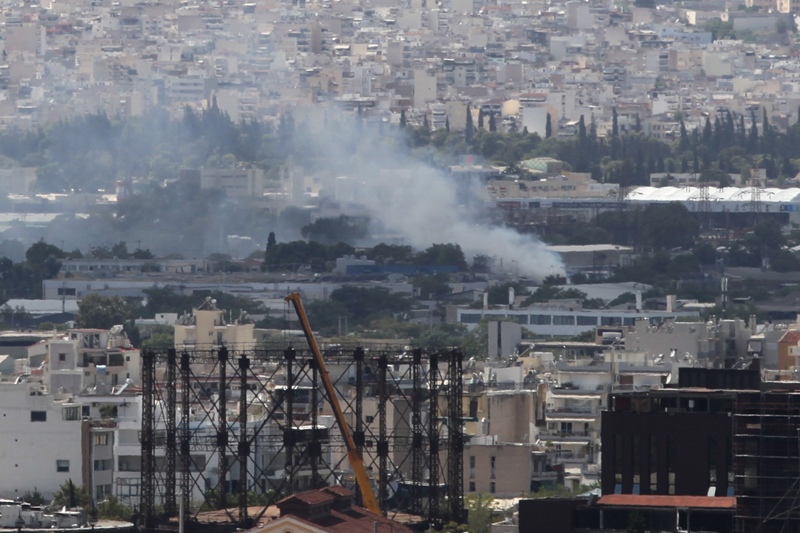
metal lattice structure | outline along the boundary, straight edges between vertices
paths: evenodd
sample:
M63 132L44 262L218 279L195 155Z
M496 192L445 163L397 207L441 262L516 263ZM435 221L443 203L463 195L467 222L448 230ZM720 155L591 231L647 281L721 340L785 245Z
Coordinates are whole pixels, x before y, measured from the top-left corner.
M236 349L223 347L208 351L152 351L141 354L143 362L141 515L146 527L154 526L161 519L178 515L178 502L184 506L187 521L196 520L203 511L223 510L228 523L246 527L260 520L267 507L291 493L337 483L350 487L360 497L347 457L343 436L332 420L330 403L310 351L292 348ZM405 512L418 514L432 524L463 520L462 353L456 349L400 351L395 349L337 348L324 350L326 366L384 513Z

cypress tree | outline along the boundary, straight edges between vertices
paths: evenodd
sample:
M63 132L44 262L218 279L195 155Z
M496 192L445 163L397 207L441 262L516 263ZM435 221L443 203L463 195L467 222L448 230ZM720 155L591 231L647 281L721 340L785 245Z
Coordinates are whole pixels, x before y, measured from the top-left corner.
M483 131L484 127L484 114L482 108L479 109L478 122L478 129Z
M759 135L758 134L757 120L755 115L755 111L751 111L751 124L748 142L748 147L752 153L757 152L758 148Z
M407 124L406 114L405 113L405 109L402 109L401 112L400 118L400 122L399 124L401 128L405 128Z
M490 112L489 121L489 131L492 132L496 132L497 130L495 118L495 114L494 112Z
M617 138L619 134L618 121L618 115L616 107L612 107L612 138Z
M764 152L774 153L773 133L769 122L766 108L762 108L762 138L763 148Z
M276 245L276 237L274 232L269 232L266 247L264 259L261 268L262 271L267 271L270 259L270 253Z
M739 115L738 141L740 146L745 147L747 143L747 139L745 123L743 115Z
M712 140L713 135L711 123L709 117L706 117L703 133L703 143L708 147L710 147Z
M545 138L550 138L552 135L552 119L550 113L547 113L546 119L545 130Z
M474 127L472 115L469 103L466 108L466 117L465 134L465 138L468 143L472 140L474 133Z
M686 149L688 142L688 134L683 117L681 117L680 124L680 141L679 145L681 149Z

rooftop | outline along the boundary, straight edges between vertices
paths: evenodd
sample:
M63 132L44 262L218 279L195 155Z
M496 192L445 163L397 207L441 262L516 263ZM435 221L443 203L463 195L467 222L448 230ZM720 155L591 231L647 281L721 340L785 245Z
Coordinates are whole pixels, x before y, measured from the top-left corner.
M675 508L714 509L736 509L736 497L687 496L665 495L643 495L621 494L611 494L603 496L597 501L597 505L604 506Z

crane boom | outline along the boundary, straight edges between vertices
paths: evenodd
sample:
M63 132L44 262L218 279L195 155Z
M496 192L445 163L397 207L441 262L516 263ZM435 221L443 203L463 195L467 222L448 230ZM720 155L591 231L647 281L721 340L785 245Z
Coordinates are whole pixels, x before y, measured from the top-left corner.
M363 460L353 438L338 399L337 393L329 375L319 348L317 344L301 301L300 293L292 293L283 298L288 302L292 303L307 341L315 360L326 391L330 399L330 403L334 413L337 424L344 438L349 462L354 472L361 493L363 505L373 513L380 514L381 511L369 480Z

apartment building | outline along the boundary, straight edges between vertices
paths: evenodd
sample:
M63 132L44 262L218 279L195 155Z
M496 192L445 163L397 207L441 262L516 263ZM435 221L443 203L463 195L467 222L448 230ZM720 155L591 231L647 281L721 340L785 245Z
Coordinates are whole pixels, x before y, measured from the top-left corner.
M44 382L50 392L62 394L108 393L123 386L127 383L140 383L141 371L140 349L132 347L121 326L116 326L110 330L96 329L73 329L68 331L66 337L50 339L47 343L47 361L44 373Z
M5 472L0 481L0 496L10 499L22 497L25 492L40 491L45 498L51 498L61 485L72 479L77 485L86 483L82 443L90 436L90 424L82 419L81 405L72 400L59 401L40 384L20 379L18 383L10 382L0 383L0 458L0 471Z
M174 325L174 340L176 349L187 348L202 350L208 350L222 346L245 347L251 347L255 344L254 327L253 323L246 323L241 320L230 321L225 317L226 311L216 308L216 301L208 297L201 306L193 310L190 316L181 317L178 324Z

